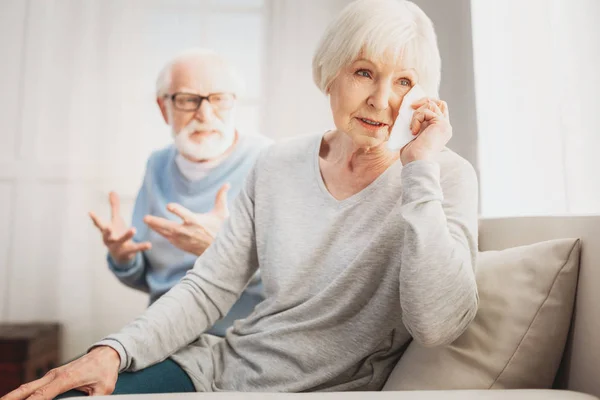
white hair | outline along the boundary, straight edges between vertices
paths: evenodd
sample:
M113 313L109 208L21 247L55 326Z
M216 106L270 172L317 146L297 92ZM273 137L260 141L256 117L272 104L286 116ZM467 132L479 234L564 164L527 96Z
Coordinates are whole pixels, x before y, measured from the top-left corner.
M180 53L170 60L161 70L157 78L156 85L156 94L158 98L168 93L172 79L172 70L173 66L182 63L194 61L206 61L213 60L219 63L222 67L223 72L227 74L236 95L241 95L244 89L244 83L242 78L232 65L215 51L209 49L197 48L191 48Z
M380 60L392 54L404 69L414 68L418 76L418 82L429 96L438 97L439 86L441 77L441 61L435 32L431 21L419 7L407 0L356 0L344 8L341 13L327 28L318 46L313 58L313 79L320 90L327 94L331 84L343 67L353 62L360 56L372 60Z

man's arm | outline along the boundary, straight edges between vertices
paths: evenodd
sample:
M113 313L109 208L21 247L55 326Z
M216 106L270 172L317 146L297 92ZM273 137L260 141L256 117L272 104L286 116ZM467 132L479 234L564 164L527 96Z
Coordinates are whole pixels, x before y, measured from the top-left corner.
M111 335L96 345L107 345L118 351L121 358L120 370L139 370L162 360L188 344L208 329L218 320L227 314L258 268L258 259L255 239L254 220L254 170L248 178L246 185L234 202L231 217L226 220L222 230L213 243L196 262L194 268L175 286L152 305L145 313L128 325L117 334Z

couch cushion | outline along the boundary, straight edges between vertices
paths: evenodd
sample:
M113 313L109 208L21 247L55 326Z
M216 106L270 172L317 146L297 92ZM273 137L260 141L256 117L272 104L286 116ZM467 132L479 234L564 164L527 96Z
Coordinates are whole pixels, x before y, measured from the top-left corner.
M478 312L474 320L462 336L449 346L434 348L423 348L415 342L411 343L390 376L383 390L449 389L550 388L560 363L571 320L579 265L580 243L579 239L559 239L498 251L480 252L476 274L480 299Z

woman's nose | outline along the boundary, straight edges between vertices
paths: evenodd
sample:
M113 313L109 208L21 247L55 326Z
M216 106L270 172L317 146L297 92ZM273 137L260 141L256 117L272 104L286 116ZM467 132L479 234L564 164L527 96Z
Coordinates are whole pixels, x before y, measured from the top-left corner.
M390 104L390 99L392 92L390 85L386 83L379 83L374 89L374 90L369 97L368 102L369 106L370 106L377 110L384 110L388 108Z

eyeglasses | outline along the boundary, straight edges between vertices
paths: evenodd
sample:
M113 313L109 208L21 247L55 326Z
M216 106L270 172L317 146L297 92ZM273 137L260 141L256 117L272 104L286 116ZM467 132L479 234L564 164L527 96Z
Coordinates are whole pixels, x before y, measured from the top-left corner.
M171 100L175 108L181 111L194 112L198 110L205 99L210 103L213 108L220 110L227 110L232 108L236 98L234 94L230 93L212 93L207 96L203 96L195 94L185 93L177 93L170 95L166 95L163 97Z

